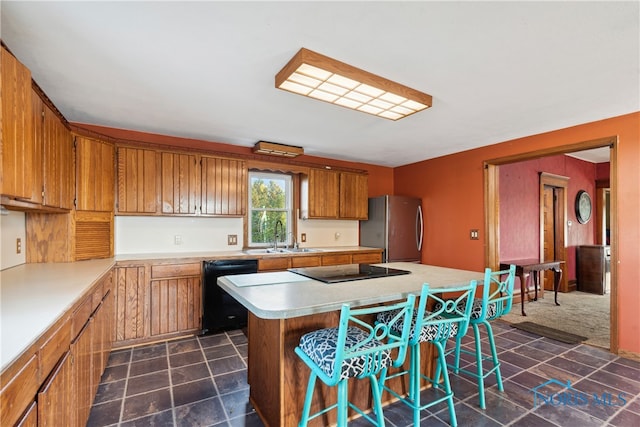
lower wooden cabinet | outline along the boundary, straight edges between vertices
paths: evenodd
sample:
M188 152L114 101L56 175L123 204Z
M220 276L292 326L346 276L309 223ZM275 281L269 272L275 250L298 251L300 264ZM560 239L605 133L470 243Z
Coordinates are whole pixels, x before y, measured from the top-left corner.
M88 420L91 406L107 361L113 339L113 297L112 288L113 276L111 270L99 279L67 313L46 331L40 339L25 351L24 355L2 372L0 398L0 426L85 426Z
M116 267L116 288L115 303L116 307L115 346L121 347L198 331L201 327L202 305L202 262L179 262L175 261L169 264L161 264L148 262L135 265L122 265Z
M38 425L44 427L48 427L80 425L85 425L79 423L73 424L72 401L73 392L72 377L72 362L74 361L70 355L70 351L67 351L59 362L54 370L41 388L37 398L38 404Z

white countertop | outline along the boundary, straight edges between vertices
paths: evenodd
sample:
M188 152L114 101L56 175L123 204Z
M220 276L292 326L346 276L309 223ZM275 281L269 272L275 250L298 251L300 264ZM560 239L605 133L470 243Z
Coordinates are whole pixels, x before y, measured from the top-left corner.
M114 265L114 258L64 263L24 264L0 271L0 371L4 370L9 364L33 343L75 303L89 288L98 279Z
M483 272L478 272L403 262L376 265L411 271L412 274L388 277L336 283L329 284L311 279L302 280L298 279L289 282L265 284L260 281L269 283L272 277L265 273L254 273L256 286L236 286L226 277L218 278L218 284L256 316L266 319L283 319L339 310L344 302L357 306L388 302L405 298L411 293L418 295L424 283L428 283L433 288L442 288L463 285L475 280L481 283L484 277Z

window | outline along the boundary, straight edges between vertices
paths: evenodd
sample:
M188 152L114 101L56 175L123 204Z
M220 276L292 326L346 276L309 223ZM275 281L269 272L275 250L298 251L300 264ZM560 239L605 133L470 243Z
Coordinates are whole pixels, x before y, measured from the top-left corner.
M283 174L249 171L249 211L250 215L248 235L248 245L268 247L274 245L276 230L278 234L278 243L290 244L292 227L292 179L290 175Z

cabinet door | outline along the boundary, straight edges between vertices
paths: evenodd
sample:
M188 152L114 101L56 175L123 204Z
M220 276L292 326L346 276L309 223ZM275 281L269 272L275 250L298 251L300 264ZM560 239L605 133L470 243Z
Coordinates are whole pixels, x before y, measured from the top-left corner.
M240 216L246 214L247 194L247 171L245 162L240 160L228 159L203 156L201 160L201 213L205 215L221 215Z
M310 169L308 180L308 218L338 218L339 210L339 175L336 171L317 169Z
M154 336L179 332L190 331L200 328L201 313L200 312L202 292L200 275L196 277L188 277L158 280L151 280L150 285L151 302L150 309L151 335Z
M1 57L2 119L2 167L1 194L22 199L31 199L34 184L31 170L33 166L32 102L31 95L31 76L29 70L7 51L3 47L0 52Z
M92 343L93 323L90 319L81 331L71 346L71 352L73 359L73 364L71 374L73 393L73 400L72 405L65 407L65 411L73 414L73 425L80 426L84 426L88 420L93 399L92 388L93 390L92 359ZM57 424L58 425L72 425L67 423Z
M159 155L157 151L125 147L118 147L117 152L117 214L154 214L158 211L159 193L159 172L160 168Z
M44 105L44 120L43 139L44 153L43 157L44 205L66 209L71 209L73 204L74 184L72 171L73 157L73 145L71 133L52 110Z
M37 412L38 410L36 402L33 402L19 420L16 424L16 427L37 427L38 425Z
M30 201L41 205L43 202L44 191L43 182L43 171L44 173L43 156L44 126L44 103L36 91L31 89L32 113L32 139L33 163L31 168L33 183L32 193Z
M88 138L75 136L76 160L76 209L82 211L112 212L114 210L115 172L114 158L115 152L113 144Z
M162 152L161 157L161 212L164 214L196 214L196 198L198 194L196 170L196 156L192 155L167 152Z
M68 426L72 425L72 410L73 406L71 400L72 392L71 369L72 370L70 352L66 352L49 378L42 387L38 395L38 425L43 427L50 426L54 427L59 426Z
M132 267L119 267L115 269L115 309L116 313L115 336L115 341L127 341L150 336L149 322L147 318L149 302L148 287L145 282L146 278L146 270L145 266L134 266Z
M368 216L368 179L367 175L355 173L340 172L340 218L345 219L366 220Z

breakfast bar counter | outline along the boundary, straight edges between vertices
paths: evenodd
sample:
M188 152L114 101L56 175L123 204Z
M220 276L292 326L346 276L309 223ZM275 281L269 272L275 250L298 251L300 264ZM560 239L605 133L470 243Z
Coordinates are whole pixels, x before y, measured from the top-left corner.
M251 275L227 276L218 279L219 285L249 310L248 334L248 379L251 401L264 423L269 426L294 426L298 424L303 403L309 371L293 352L303 334L318 329L337 326L341 307L345 302L355 306L363 306L387 303L405 298L410 294L419 294L423 283L429 283L433 287L451 287L482 279L484 273L411 263L387 263L374 265L410 271L405 275L331 283L314 280L289 272L257 273ZM351 381L349 385L349 398L362 408L369 408L369 387L367 381ZM335 390L318 383L312 409L323 407L335 401ZM335 410L311 421L312 425L331 425L335 420ZM432 363L431 357L424 357L424 369L430 370Z

